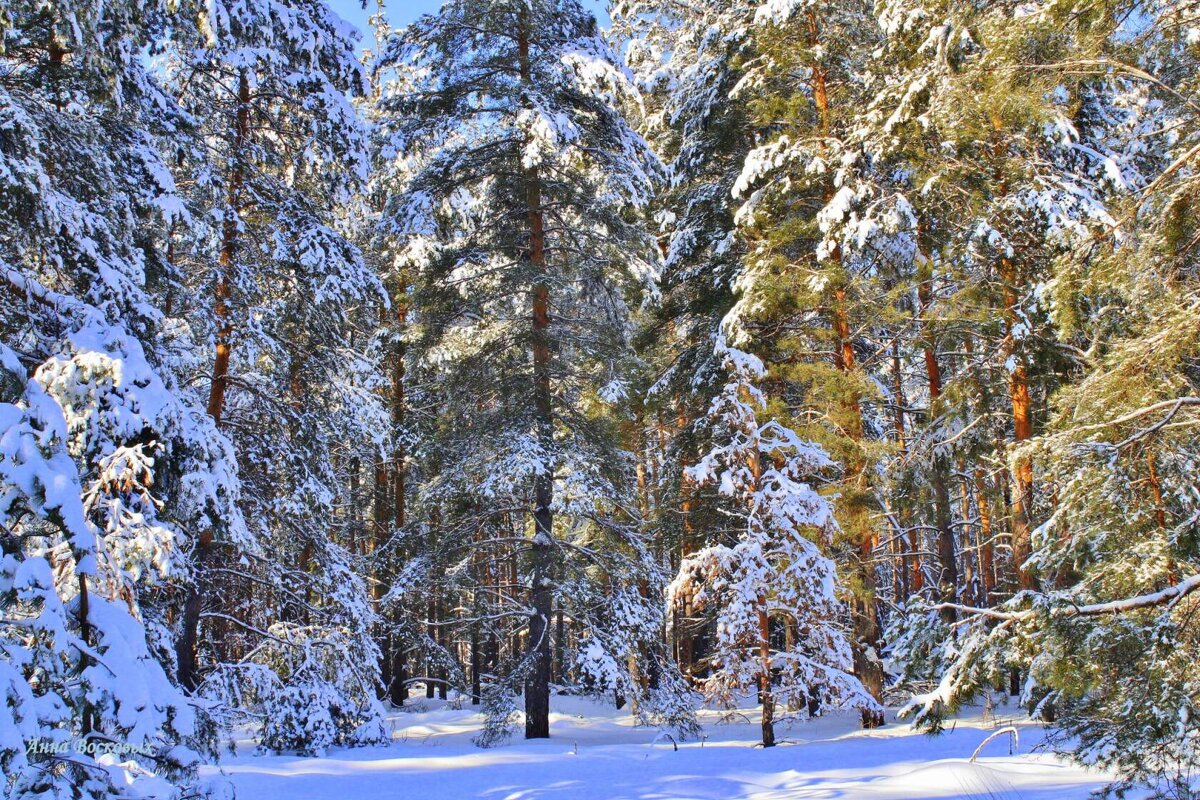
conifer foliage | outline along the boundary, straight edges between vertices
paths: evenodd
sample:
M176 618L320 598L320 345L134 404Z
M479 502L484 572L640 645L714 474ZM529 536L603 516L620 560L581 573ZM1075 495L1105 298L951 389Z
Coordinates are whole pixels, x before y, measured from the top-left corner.
M529 589L498 612L528 618L525 649L491 690L514 692L524 686L526 737L548 737L553 612L569 614L579 635L578 664L592 689L637 696L646 690L628 674L628 664L653 652L656 612L650 596L630 588L658 580L632 503L633 459L616 436L619 403L628 396L631 363L630 316L653 285L653 243L638 220L660 172L658 159L622 115L635 98L628 76L589 14L576 2L504 2L448 3L437 16L424 17L388 43L378 68L396 75L383 85L376 111L384 131L386 193L380 224L390 247L411 277L408 339L418 381L430 383L437 428L418 497L433 525L469 540L439 538L448 559L493 547L497 534L480 531L486 527L520 538L510 554ZM628 618L614 617L604 598L624 595ZM430 569L448 569L433 558Z
M715 484L733 508L729 513L746 527L730 534L731 544L712 544L684 558L666 597L671 605L686 603L700 613L710 609L716 621L710 673L700 682L708 697L732 705L746 688L756 688L762 707L762 741L765 748L776 744L773 720L776 703L812 716L830 708L857 708L879 714L879 706L852 674L851 647L841 624L834 563L820 551L836 527L830 502L805 482L833 465L824 452L775 421L759 424L758 415L766 400L755 384L766 375L761 360L730 347L719 337L717 351L730 377L710 409L717 445L689 470L686 478L700 485ZM785 647L774 646L781 627Z
M413 687L483 711L479 745L550 736L556 693L592 694L680 737L697 736L696 705L757 707L767 747L781 726L848 709L868 728L891 723L886 707L934 732L967 702L1009 703L1047 725L1061 753L1119 775L1110 792L1194 798L1200 758L1200 438L1200 278L1196 243L1199 27L1193 2L953 2L933 0L614 0L606 31L579 0L455 0L399 29L375 16L377 53L359 54L357 33L321 0L12 1L0 12L0 695L0 794L7 798L206 797L226 790L196 777L236 727L249 725L263 750L309 754L388 740L385 712L408 703Z

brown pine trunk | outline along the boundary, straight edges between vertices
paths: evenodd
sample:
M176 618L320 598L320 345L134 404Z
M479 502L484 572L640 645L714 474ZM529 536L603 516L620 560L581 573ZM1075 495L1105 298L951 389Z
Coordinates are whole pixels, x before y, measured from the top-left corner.
M1158 475L1155 456L1153 451L1147 451L1146 460L1148 471L1148 481L1151 488L1155 504L1155 514L1157 526L1161 530L1165 530L1167 525L1167 513L1160 479ZM1168 559L1167 570L1167 580L1169 585L1174 586L1178 584L1179 579L1176 560L1172 557Z
M697 543L692 517L693 502L691 485L685 476L690 464L685 447L680 447L680 508L681 528L680 549L679 553L681 561L696 551ZM681 669L689 683L694 679L695 644L690 625L691 606L685 602L683 606L674 610L677 615L676 624L672 627L677 637L677 660ZM682 400L676 397L677 411L677 429L680 436L686 429L688 421Z
M217 339L207 411L217 425L221 423L228 385L232 325L228 303L232 290L232 280L238 246L242 198L245 175L244 152L249 133L249 83L247 73L243 70L239 73L238 90L238 103L231 154L231 165L222 230L221 247L218 260L219 271L215 294L214 314L217 320Z
M984 606L990 605L995 589L995 571L992 539L993 533L990 504L990 500L982 469L976 468L974 475L974 480L976 491L976 501L980 519L980 533L979 552L981 579L981 591L980 604Z
M1017 446L1031 438L1033 433L1032 410L1026 365L1018 353L1016 343L1017 308L1023 279L1011 257L1000 258L999 270L1003 291L1005 333L1002 351L1006 367L1010 369L1009 392L1014 432L1013 441ZM1031 553L1031 508L1033 481L1032 466L1027 459L1020 459L1011 471L1012 488L1010 500L1011 504L1012 548L1018 587L1023 590L1036 588L1034 576L1023 567ZM1005 152L1003 140L1004 122L997 112L993 111L990 120L995 138L993 152L997 198L1008 194L1008 183L1003 162Z
M207 412L217 426L221 425L228 383L232 327L228 302L232 292L232 279L235 266L245 174L244 158L250 123L250 93L248 75L242 69L238 81L238 103L235 115L234 136L230 153L231 164L218 263L219 270L215 292L214 312L217 322L217 342L213 365ZM196 648L198 626L205 593L200 567L208 558L212 542L211 532L200 536L193 556L197 571L185 602L180 636L176 646L178 682L188 690L194 690L199 682Z
M1012 261L1005 257L1001 262L1001 276L1004 283L1006 332L1004 352L1007 362L1011 362L1009 384L1014 436L1014 445L1018 446L1033 436L1032 406L1026 366L1016 352L1015 327L1017 322L1016 307L1019 297L1017 290L1018 275ZM1023 590L1036 588L1036 581L1032 574L1024 565L1031 554L1031 522L1030 518L1033 483L1032 465L1027 458L1021 458L1015 463L1011 472L1013 484L1011 502L1013 555L1019 588Z
M528 655L532 660L525 682L526 738L548 738L551 667L551 639L549 627L553 604L552 570L554 553L553 526L553 474L548 469L534 478L534 536L531 546L531 603L533 611L529 623ZM545 281L545 242L541 179L536 166L526 169L526 198L529 240L527 257L530 265L538 277L533 296L533 384L537 438L542 452L548 454L554 449L549 335L550 317L549 287ZM521 81L528 86L532 82L530 62L530 23L527 12L521 11L518 29L518 41Z
M775 705L771 681L771 663L769 617L766 610L766 598L761 596L758 599L758 647L760 660L759 693L762 706L762 716L761 721L762 743L765 748L773 747L775 743L775 734L773 724Z
M1155 514L1157 526L1160 530L1165 529L1167 525L1165 504L1160 480L1157 471L1156 461L1153 451L1147 451L1146 460L1148 471L1148 478L1155 504Z
M969 485L968 479L960 480L960 516L963 521L962 532L961 572L962 576L962 597L968 601L977 595L978 580L977 569L979 549L978 541L974 539L979 529L971 523L972 493L973 485ZM960 473L965 474L965 463L960 459L959 465Z

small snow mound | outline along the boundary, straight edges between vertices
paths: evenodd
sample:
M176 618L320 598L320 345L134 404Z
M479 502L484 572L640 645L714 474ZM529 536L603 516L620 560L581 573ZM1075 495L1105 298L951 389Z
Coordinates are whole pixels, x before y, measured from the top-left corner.
M889 789L919 790L929 797L950 797L993 798L997 800L1020 800L1023 794L1013 785L1011 777L1004 771L980 764L957 759L934 762L908 772L883 778L872 783L872 788Z

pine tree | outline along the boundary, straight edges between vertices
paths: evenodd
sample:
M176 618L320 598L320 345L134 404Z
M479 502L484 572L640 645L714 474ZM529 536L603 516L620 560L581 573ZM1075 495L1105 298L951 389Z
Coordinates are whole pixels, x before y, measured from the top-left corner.
M762 743L766 748L775 745L774 718L776 704L813 716L831 708L855 708L878 714L882 710L851 672L853 664L849 639L842 628L834 564L808 536L829 539L835 526L832 505L806 482L833 466L824 452L775 421L760 423L757 417L767 401L755 384L767 374L761 361L718 340L717 348L729 379L708 413L713 419L717 445L688 471L688 478L700 484L716 484L738 526L714 543L685 558L668 592L668 603L678 603L684 595L691 607L715 616L716 639L709 656L711 668L702 685L708 698L732 705L744 689L756 687L762 706ZM782 630L784 647L774 645Z
M367 136L350 99L366 92L366 74L354 51L354 34L324 3L313 0L250 3L187 9L205 22L199 32L179 31L161 52L161 68L177 101L196 123L195 137L174 164L199 224L174 232L173 246L186 289L173 310L194 354L213 343L213 357L192 362L210 419L232 438L240 459L244 516L256 522L247 542L219 536L200 539L194 556L202 568L184 609L177 646L180 684L237 704L248 703L278 721L282 706L303 705L302 696L331 694L338 743L381 738L378 657L368 588L355 563L359 523L346 501L358 466L390 451L387 412L376 392L383 379L383 354L373 346L378 307L388 305L382 285L349 238L349 202L368 176ZM301 732L267 733L267 746L291 748ZM230 692L240 675L253 673L256 691ZM307 653L323 651L320 669ZM298 731L304 731L302 707L296 710Z
M156 138L184 123L185 115L163 94L139 56L167 20L165 6L17 5L4 18L3 140L0 145L1 310L0 529L3 539L0 573L0 645L6 708L0 779L5 796L104 797L155 783L155 774L180 788L193 784L200 753L213 747L211 719L196 712L171 681L170 608L192 578L186 550L194 532L211 527L216 514L234 537L245 527L235 505L240 490L229 444L181 393L160 299L171 282L164 243L168 227L190 221L181 195L155 146ZM91 744L124 741L150 754L121 759L136 763L130 769L103 766L97 752L69 752L69 743L81 738Z
M909 203L880 180L880 169L856 141L856 120L865 95L861 72L875 44L875 27L865 5L855 2L775 2L762 4L747 23L755 27L755 52L734 98L743 98L767 132L748 155L733 192L742 201L735 218L748 245L746 267L737 284L740 299L727 318L735 344L755 343L783 387L777 402L797 419L796 431L822 444L844 469L838 511L846 579L855 597L853 608L856 674L878 701L885 686L875 552L882 538L878 521L879 490L874 466L883 453L881 407L870 372L871 339L890 315L884 278L892 262L911 249L914 220ZM870 727L882 724L882 714L865 708L862 722ZM792 75L806 77L798 86Z
M390 194L382 220L396 258L409 266L412 279L411 376L427 375L438 437L437 460L427 465L421 496L427 534L455 553L489 545L461 538L463 532L509 530L510 555L522 555L528 597L513 597L499 613L526 617L525 653L491 692L513 692L523 682L527 738L547 737L552 656L550 623L557 602L570 612L580 670L594 690L627 694L644 690L628 673L629 656L638 640L653 645L654 605L635 590L640 580L654 579L649 554L636 533L631 456L618 445L612 408L625 394L629 371L629 307L637 304L653 267L653 250L637 213L651 193L659 162L620 115L633 90L591 17L575 1L448 3L439 15L424 17L388 42L378 68L395 73L375 111L388 136L382 150L392 163L383 173ZM624 614L611 615L598 598L621 596L634 607ZM494 718L508 719L503 702L491 704Z

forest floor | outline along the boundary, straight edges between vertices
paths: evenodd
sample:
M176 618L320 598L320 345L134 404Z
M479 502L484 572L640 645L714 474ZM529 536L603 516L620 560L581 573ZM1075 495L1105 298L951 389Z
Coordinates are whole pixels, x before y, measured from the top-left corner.
M240 800L460 800L780 800L970 798L1017 800L1080 800L1110 781L1108 776L1067 764L1041 749L1041 727L1018 721L1019 743L1011 756L1008 733L989 742L975 763L969 763L974 750L991 734L1012 722L1017 713L1002 706L987 723L979 713L962 715L946 733L930 738L895 720L875 732L859 730L856 715L843 714L777 728L780 745L767 751L757 746L757 714L751 709L731 716L703 710L706 740L673 745L650 729L636 727L628 714L582 698L556 696L552 701L551 740L523 741L519 732L509 743L486 751L471 744L482 718L468 705L458 711L443 701L415 699L410 709L390 714L394 742L389 746L335 750L321 758L256 755L253 741L241 742L237 756L227 756L219 768L232 780Z

